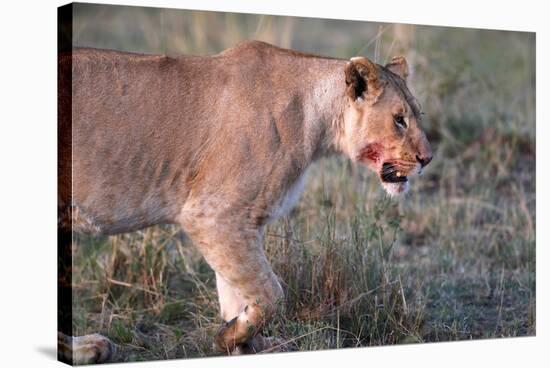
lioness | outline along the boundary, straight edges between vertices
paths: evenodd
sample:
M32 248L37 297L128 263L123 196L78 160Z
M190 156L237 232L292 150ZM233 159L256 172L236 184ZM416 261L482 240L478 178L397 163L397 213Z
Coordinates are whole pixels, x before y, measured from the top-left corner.
M324 156L339 153L364 164L377 173L385 190L393 196L402 193L408 188L408 179L432 160L430 145L420 127L421 115L419 104L406 87L408 68L404 57L395 58L384 67L362 56L348 60L322 57L279 48L262 42L246 42L211 57L175 57L145 55L93 49L77 49L59 58L59 225L60 263L70 261L70 231L78 231L91 234L113 234L132 231L160 223L180 224L215 272L221 313L224 322L215 338L218 348L231 353L257 351L266 347L269 341L258 333L283 299L283 290L263 251L262 236L266 224L285 213L297 200L304 184L304 176L311 163ZM108 339L97 334L72 338L70 310L62 310L70 295L70 272L60 267L59 358L78 364L109 360L114 348Z

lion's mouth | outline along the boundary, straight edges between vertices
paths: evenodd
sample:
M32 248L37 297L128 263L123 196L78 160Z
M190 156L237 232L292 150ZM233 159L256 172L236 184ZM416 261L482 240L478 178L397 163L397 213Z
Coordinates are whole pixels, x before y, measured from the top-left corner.
M403 183L408 181L407 176L403 173L391 163L384 163L381 170L380 175L382 181L389 183Z

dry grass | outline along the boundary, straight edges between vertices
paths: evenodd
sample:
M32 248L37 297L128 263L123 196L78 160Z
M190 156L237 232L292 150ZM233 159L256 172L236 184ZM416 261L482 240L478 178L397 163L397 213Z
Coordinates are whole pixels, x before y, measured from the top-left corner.
M396 202L386 199L374 176L338 157L322 161L311 168L308 187L295 211L266 229L265 249L287 292L286 311L266 327L266 333L284 338L288 350L301 350L535 335L535 167L534 35L523 33L420 27L410 27L403 37L403 29L387 25L321 20L135 9L131 13L85 5L77 11L76 45L139 51L206 54L216 52L248 37L299 49L343 58L362 53L383 62L398 50L406 53L414 69L412 84L426 112L425 128L435 149L435 159L405 199ZM106 238L78 237L75 243L74 326L77 333L102 332L119 344L119 361L214 356L211 339L219 321L214 275L187 238L176 227L160 226L135 233Z

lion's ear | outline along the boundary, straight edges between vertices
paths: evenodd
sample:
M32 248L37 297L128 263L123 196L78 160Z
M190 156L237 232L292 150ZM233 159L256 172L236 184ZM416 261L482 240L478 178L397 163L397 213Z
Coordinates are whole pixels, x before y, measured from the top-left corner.
M401 56L397 56L392 59L385 67L393 73L399 76L405 80L406 80L409 74L409 69L408 64L405 58Z
M378 77L378 70L376 64L364 57L352 57L345 67L345 73L348 96L353 100L361 97L372 89L374 90L379 88Z

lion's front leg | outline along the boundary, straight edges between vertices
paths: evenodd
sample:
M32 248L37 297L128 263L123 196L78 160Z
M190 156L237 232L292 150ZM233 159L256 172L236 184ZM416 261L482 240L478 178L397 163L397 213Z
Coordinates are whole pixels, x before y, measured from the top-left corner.
M261 241L260 230L243 230L243 227L218 223L215 227L194 221L190 223L182 223L183 227L189 234L209 264L216 272L221 312L222 317L225 321L219 330L215 338L216 345L222 350L231 353L239 346L251 343L260 330L273 315L278 307L282 305L283 292L276 276L273 272L264 253Z
M235 334L235 329L228 333L227 330L235 327L240 318L242 319L244 315L249 315L248 310L248 305L237 289L235 289L218 273L216 273L216 280L220 307L220 311L222 318L225 322L221 327L216 337L216 345L224 351L227 351L227 344L219 341L224 339L224 335L228 334L230 335ZM263 351L281 351L283 345L281 339L271 337L267 337L257 334L248 339L245 343L235 344L235 349L228 352L234 355L257 353ZM278 302L282 303L282 297ZM277 308L276 304L273 309Z

